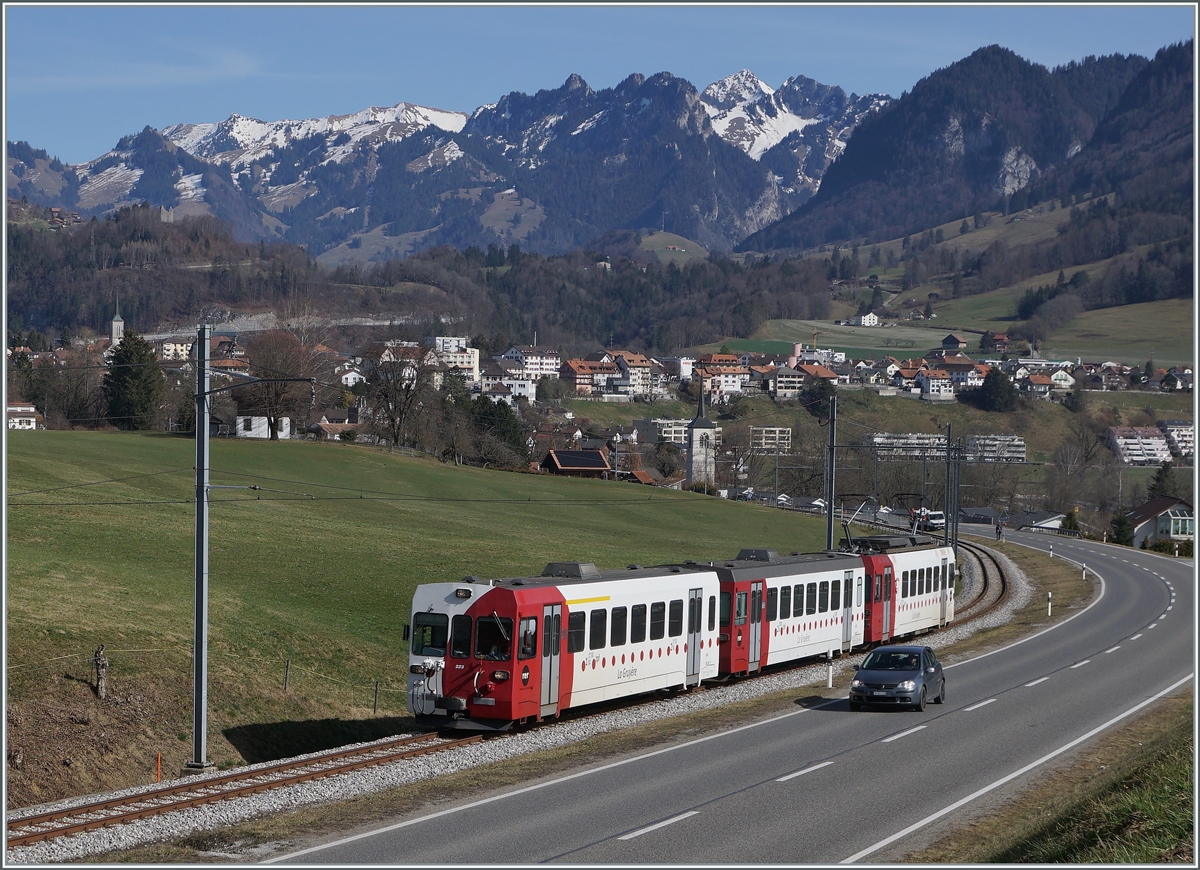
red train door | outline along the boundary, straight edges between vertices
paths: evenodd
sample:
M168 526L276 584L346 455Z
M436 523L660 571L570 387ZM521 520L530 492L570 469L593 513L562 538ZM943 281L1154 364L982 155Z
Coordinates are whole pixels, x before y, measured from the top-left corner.
M749 642L748 671L753 672L760 668L761 652L761 633L764 607L764 581L756 581L751 583L751 590L749 616L750 627Z
M885 643L891 638L892 628L892 589L894 582L893 569L890 565L884 568L883 592L884 596L883 609L883 626L880 640Z
M543 606L540 713L541 717L552 716L557 713L560 695L560 672L561 624L562 604L552 604Z
M699 684L700 679L703 593L703 588L689 589L689 594L687 630L687 663L685 684L689 686Z

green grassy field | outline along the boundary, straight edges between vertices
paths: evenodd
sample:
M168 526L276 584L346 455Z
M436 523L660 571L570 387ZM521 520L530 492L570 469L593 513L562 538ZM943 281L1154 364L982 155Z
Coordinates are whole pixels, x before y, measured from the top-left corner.
M823 521L742 503L633 485L454 467L357 446L220 440L212 445L212 484L223 486L259 485L262 490L218 489L212 492L210 589L212 756L227 764L240 759L229 736L255 723L371 717L373 681L381 680L383 709L403 716L407 655L402 635L415 585L476 575L492 577L538 574L549 560L592 561L602 568L680 560L727 558L746 546L812 550L824 547ZM192 636L194 499L193 442L150 433L10 432L8 455L7 658L10 702L56 703L64 689L62 667L88 672L79 662L100 643L107 644L116 683L174 703L169 733L188 731L189 663ZM285 659L292 661L290 695L281 693Z
M1150 357L1161 367L1194 361L1195 308L1193 299L1172 299L1085 312L1066 327L1053 333L1042 350L1046 357L1083 358L1087 360L1117 360L1141 366Z
M902 359L917 354L923 354L936 347L940 347L942 339L949 330L940 325L916 326L906 324L893 326L863 327L835 325L830 321L788 320L772 320L764 322L750 339L745 340L745 349L758 349L766 342L778 342L775 346L789 350L792 343L799 342L811 347L814 329L818 332L817 346L842 351L854 358L874 358L886 355L892 355ZM731 348L739 345L735 339L728 342ZM969 341L978 337L968 336Z
M673 263L681 267L694 260L704 260L709 256L709 252L694 241L672 233L655 231L648 235L643 236L639 247L643 250L655 253L662 264ZM672 250L668 248L676 248L679 250Z

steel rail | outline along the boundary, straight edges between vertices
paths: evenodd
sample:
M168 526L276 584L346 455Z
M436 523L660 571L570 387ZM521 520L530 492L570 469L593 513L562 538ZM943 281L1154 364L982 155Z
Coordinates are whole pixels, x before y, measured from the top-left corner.
M371 745L334 751L300 760L282 762L264 767L195 780L135 794L8 820L7 848L12 848L71 834L132 821L181 809L233 798L398 760L415 757L480 741L483 736L475 735L455 740L445 740L431 732Z

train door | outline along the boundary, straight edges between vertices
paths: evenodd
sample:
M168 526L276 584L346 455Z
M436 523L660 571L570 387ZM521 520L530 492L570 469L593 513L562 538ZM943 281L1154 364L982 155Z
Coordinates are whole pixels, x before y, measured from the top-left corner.
M687 663L685 685L690 686L700 683L701 657L703 588L689 589L687 633Z
M853 571L845 571L843 584L841 653L849 652L853 644L854 599L853 595L855 578Z
M893 569L890 565L884 568L884 576L883 591L884 595L883 612L883 625L880 640L886 642L891 639L893 615L892 611L893 589L894 582Z
M749 615L750 628L749 639L748 672L753 672L760 669L761 649L761 634L764 605L764 581L753 581L751 585L751 591Z
M941 571L939 584L940 596L940 604L939 627L945 627L947 620L949 592L947 588L948 584L948 576L947 559L943 558L941 561Z
M544 605L543 612L540 712L541 717L557 715L560 694L561 628L562 604Z

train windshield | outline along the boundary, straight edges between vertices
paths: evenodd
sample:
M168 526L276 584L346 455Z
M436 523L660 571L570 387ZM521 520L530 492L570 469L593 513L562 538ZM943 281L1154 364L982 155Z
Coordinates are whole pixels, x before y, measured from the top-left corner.
M480 659L495 660L507 660L511 658L513 630L513 622L512 618L492 617L481 617L477 620L476 637L476 657Z
M869 654L860 667L864 670L879 670L912 671L920 670L920 656L914 652L883 651L877 650Z
M426 612L414 614L413 641L412 651L414 655L427 656L445 656L449 621L447 614L430 613Z

